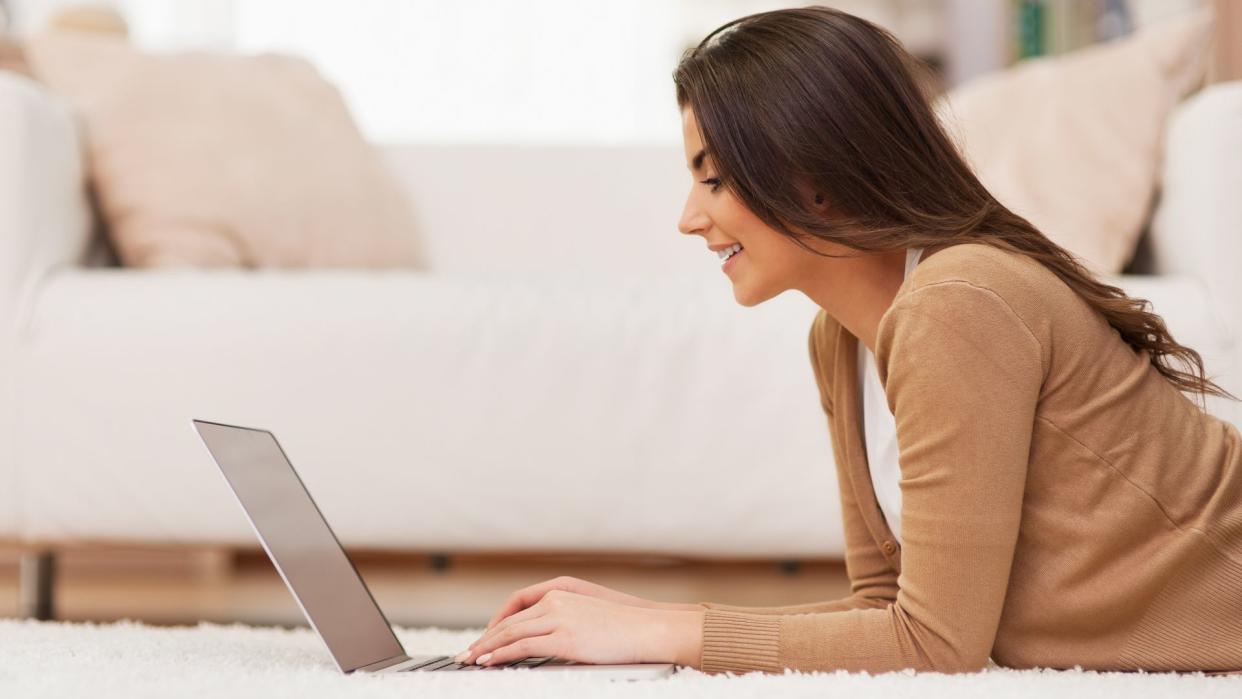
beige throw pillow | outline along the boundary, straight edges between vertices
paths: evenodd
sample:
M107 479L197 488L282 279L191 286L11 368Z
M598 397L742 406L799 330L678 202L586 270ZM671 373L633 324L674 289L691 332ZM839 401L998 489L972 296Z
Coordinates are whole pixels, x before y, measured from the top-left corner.
M243 56L205 53L145 54L120 39L68 32L33 37L27 51L34 74L52 89L69 97L84 118L93 181L108 229L123 264L132 266L365 267L421 266L409 205L373 147L362 138L338 92L302 59L275 55Z
M1201 83L1206 71L1211 23L1210 11L1201 11L1155 25L1125 39L1065 55L1028 61L1004 72L988 75L955 89L937 104L942 119L986 187L1006 206L1029 220L1048 237L1084 260L1095 272L1120 273L1133 255L1149 212L1158 179L1164 131L1168 116L1178 101Z

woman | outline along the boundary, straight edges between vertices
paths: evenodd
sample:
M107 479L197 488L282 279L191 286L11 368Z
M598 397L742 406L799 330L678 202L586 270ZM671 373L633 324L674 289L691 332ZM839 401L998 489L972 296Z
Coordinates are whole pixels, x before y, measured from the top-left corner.
M977 671L987 665L1163 671L1242 671L1242 438L1236 428L1209 415L1182 392L1234 398L1205 377L1200 355L1176 342L1146 303L1098 281L1073 257L990 196L946 138L916 82L913 63L890 35L869 23L827 8L766 12L726 24L685 55L675 74L687 162L695 180L678 227L720 252L737 301L750 307L789 289L801 290L821 307L809 334L809 351L832 437L844 514L850 597L821 603L765 608L651 602L573 578L558 578L515 592L460 661L487 664L550 655L591 663L674 662L712 672L847 670Z

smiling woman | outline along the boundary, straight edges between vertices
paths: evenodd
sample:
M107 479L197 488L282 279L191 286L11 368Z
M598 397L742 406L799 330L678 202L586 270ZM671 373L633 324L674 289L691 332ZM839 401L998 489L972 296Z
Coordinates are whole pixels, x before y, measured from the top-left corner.
M787 290L800 290L820 306L807 339L811 362L831 434L845 526L849 598L788 607L655 603L572 578L558 578L514 593L462 659L497 663L528 655L554 655L589 662L677 662L711 672L827 670L968 672L984 668L989 658L1004 666L1163 671L1242 671L1242 434L1190 401L1185 393L1233 397L1207 378L1199 353L1176 342L1149 305L1097 280L1076 258L998 202L982 185L942 131L916 78L918 68L889 33L834 9L809 8L754 14L723 26L686 54L674 74L691 186L678 227L721 256L737 302L751 307ZM900 464L872 464L863 419L891 414ZM885 405L868 407L864 382L878 383ZM878 504L876 491L900 492L900 508ZM872 474L890 474L898 483L874 482Z

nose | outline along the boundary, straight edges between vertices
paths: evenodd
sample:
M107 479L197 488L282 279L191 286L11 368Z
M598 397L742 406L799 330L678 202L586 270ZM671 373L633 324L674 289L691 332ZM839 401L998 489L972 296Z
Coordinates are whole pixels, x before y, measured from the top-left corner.
M688 196L678 223L678 229L682 234L693 235L705 235L710 223L709 219L704 211L694 202L693 191Z

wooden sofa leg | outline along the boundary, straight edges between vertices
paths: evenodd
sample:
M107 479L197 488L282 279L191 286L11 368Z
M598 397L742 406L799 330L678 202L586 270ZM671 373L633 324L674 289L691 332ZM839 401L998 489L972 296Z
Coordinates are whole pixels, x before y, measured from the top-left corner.
M790 576L797 576L802 570L802 561L794 559L792 560L783 560L779 562L778 568L783 575Z
M19 616L39 620L50 620L54 618L55 554L50 551L30 551L22 554L19 563Z

